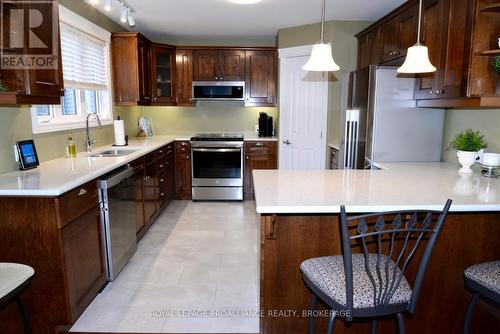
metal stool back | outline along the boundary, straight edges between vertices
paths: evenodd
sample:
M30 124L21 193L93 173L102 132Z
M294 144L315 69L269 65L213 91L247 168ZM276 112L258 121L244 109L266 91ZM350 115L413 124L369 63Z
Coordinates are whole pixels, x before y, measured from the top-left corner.
M442 211L403 211L379 213L348 217L344 206L341 207L340 219L343 253L343 263L345 282L345 303L340 303L330 298L308 278L303 276L304 280L313 292L310 309L315 309L318 296L334 310L345 312L347 322L356 317L372 317L372 333L376 333L377 318L389 315L396 315L399 333L405 333L403 312L414 313L427 267L437 240L442 229L452 202L448 199ZM418 251L421 261L417 265L412 284L406 281L405 273ZM354 282L353 261L353 254L356 255L357 262L355 266L357 277L361 277L359 272L365 270L368 282ZM396 293L401 293L398 289L404 280L408 296L399 299L405 302L392 301ZM368 300L363 300L364 306L355 307L354 294L364 296L371 293ZM337 313L332 312L329 320L327 333L332 333ZM314 333L314 319L309 316L309 333ZM421 254L419 250L421 245L425 245ZM365 262L362 266L359 262L360 258Z

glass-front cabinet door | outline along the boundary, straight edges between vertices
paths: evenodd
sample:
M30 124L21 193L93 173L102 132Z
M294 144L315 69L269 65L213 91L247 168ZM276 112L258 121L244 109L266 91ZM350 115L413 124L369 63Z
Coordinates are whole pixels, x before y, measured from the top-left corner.
M153 104L164 104L166 105L175 103L174 87L175 61L175 50L173 47L156 45L153 44L152 49L152 100Z

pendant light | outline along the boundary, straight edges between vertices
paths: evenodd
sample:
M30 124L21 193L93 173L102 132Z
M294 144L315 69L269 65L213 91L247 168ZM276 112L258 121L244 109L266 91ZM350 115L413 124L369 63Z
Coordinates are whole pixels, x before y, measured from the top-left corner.
M397 69L397 72L402 73L426 73L435 72L436 68L431 63L429 59L428 48L424 45L420 43L420 35L422 16L422 12L423 0L420 0L419 5L419 17L418 21L417 42L416 44L408 48L408 49L405 61L402 66Z
M311 55L309 60L302 68L303 70L310 71L338 71L340 68L335 62L332 56L332 49L330 43L324 43L324 28L325 18L326 4L326 0L323 0L322 14L321 23L321 36L320 43L313 45Z

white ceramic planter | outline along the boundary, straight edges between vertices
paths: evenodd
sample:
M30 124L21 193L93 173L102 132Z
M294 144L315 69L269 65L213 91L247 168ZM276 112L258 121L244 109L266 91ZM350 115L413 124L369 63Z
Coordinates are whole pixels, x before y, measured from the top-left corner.
M478 152L462 151L457 151L457 155L458 161L462 167L463 168L459 169L459 173L464 174L469 174L473 173L471 166L475 163L477 158L478 158Z

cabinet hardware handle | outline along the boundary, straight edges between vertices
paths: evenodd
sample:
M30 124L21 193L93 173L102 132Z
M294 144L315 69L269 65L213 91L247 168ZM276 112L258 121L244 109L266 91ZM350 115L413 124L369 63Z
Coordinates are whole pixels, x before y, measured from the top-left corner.
M165 166L162 164L161 163L159 167L162 168Z
M249 160L250 158L249 154L248 156L247 154L246 159Z
M164 179L160 179L160 182L164 182Z
M220 80L223 80L223 77L221 75Z
M255 143L256 148L257 147L261 147L265 145L262 143Z
M35 81L38 85L39 84L45 85L56 86L56 84L51 82L42 81L37 80Z
M163 150L159 150L159 153L163 153Z
M186 157L186 159L189 159L190 158L188 154Z
M290 145L291 145L291 142L289 140L285 140L284 139L283 144Z
M218 76L215 76L215 80L218 80Z
M272 215L270 218L270 220L266 220L266 239L272 239L270 240L276 239L277 235L277 217L276 215Z
M166 194L162 193L160 195L161 197L165 197L163 196Z
M78 193L78 196L83 196L87 194L89 192L86 190L87 189L81 188Z

